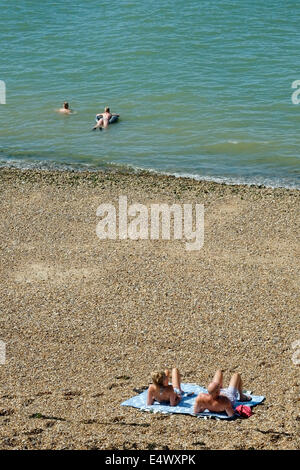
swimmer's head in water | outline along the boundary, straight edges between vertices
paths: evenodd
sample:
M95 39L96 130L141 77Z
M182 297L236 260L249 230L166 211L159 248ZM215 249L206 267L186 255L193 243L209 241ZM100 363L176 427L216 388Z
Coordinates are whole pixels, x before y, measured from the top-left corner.
M69 109L69 103L68 102L64 102L63 106L65 110L66 109Z
M105 107L105 112L110 112L110 108L109 107Z
M161 371L162 372L153 372L152 375L152 379L154 384L158 386L164 386L165 384L166 378L167 378L165 373Z

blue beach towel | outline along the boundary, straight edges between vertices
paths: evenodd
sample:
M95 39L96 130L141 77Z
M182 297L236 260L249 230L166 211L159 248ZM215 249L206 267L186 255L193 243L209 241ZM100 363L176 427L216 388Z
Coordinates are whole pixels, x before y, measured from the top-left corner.
M190 383L180 384L184 394L180 402L177 406L164 405L157 402L150 406L146 404L148 389L139 394L125 401L120 405L124 406L128 406L140 409L140 410L155 413L159 412L167 414L186 414L198 417L208 418L225 419L229 420L233 418L228 417L226 413L217 413L206 411L196 414L193 411L195 399L199 393L207 393L207 389L198 385ZM257 405L263 402L265 398L264 396L259 396L251 395L251 401L245 402L241 402L237 401L235 407L242 404L252 407Z

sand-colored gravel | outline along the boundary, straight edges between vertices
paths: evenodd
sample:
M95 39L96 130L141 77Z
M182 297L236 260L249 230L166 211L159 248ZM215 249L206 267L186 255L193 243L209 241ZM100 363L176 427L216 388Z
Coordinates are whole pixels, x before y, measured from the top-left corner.
M0 169L0 240L1 246L0 339L6 343L6 363L0 366L0 449L300 449L299 412L300 382L295 350L292 345L300 339L299 318L299 190L224 185L143 173L138 174L56 172ZM236 371L242 374L246 389L267 396L264 404L254 409L251 419L224 422L187 416L151 414L120 406L121 402L136 393L132 389L148 386L152 369L168 365L180 367L184 381L206 385L217 367L224 369L226 381ZM101 240L96 236L97 208L103 202L118 203L118 195L126 195L129 203L205 204L205 240L200 251L187 251L183 240Z

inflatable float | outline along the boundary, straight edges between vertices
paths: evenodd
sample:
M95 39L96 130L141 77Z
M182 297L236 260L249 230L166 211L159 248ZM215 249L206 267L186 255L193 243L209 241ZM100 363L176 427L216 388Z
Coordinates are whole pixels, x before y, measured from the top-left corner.
M110 124L114 123L118 121L119 117L118 115L112 115L112 116L109 121L109 125ZM100 119L101 119L103 115L101 114L97 114L95 119L97 123Z

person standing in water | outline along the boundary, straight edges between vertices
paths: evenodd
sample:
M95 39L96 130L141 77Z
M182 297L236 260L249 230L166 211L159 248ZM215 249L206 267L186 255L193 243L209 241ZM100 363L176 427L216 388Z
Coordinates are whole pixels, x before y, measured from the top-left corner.
M72 112L72 111L69 107L69 103L65 101L63 104L63 107L58 110L60 113L67 114L71 114Z

